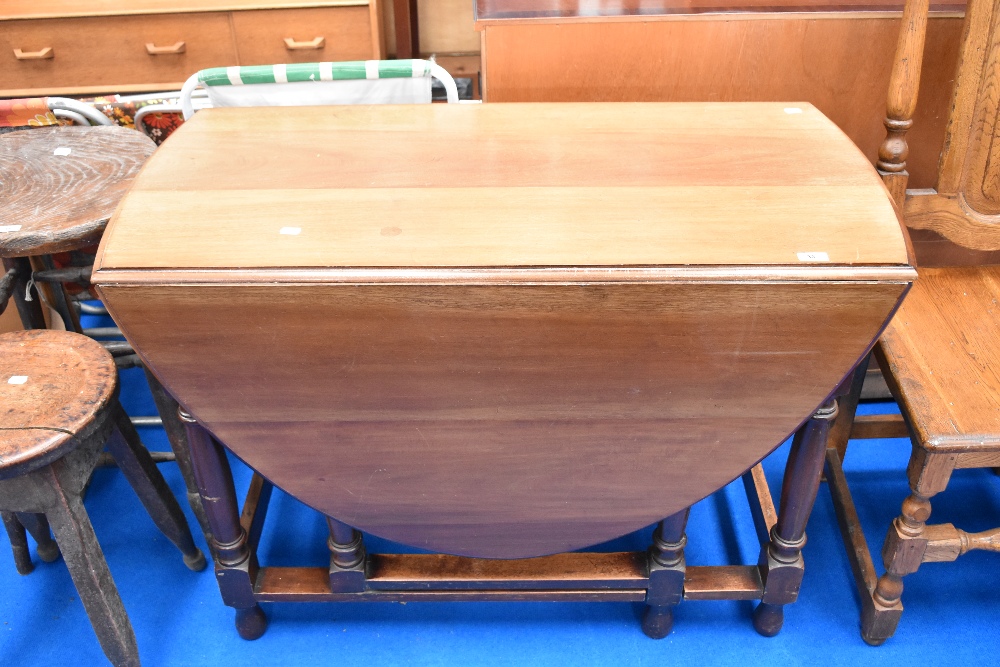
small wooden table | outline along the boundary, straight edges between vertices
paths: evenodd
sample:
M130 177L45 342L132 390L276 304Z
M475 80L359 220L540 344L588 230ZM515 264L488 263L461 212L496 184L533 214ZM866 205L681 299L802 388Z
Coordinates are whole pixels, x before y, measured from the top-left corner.
M217 542L219 583L245 637L263 631L259 600L428 599L629 599L665 609L685 597L762 599L779 618L757 623L762 632L780 628L780 605L795 599L801 572L802 533L819 480L829 408L808 420L869 349L915 276L894 210L874 170L840 130L809 104L542 104L224 109L199 112L147 164L105 234L93 279L128 339L194 419L267 479L331 518L332 568L259 568L253 550L263 516L252 512L268 485L259 480L241 524L225 458L206 433L192 426L191 447ZM682 566L685 508L743 474L803 424L777 522L766 489L753 491L763 548L761 565L715 569ZM652 554L565 555L665 519ZM455 556L365 556L358 530ZM681 573L671 598L652 583L663 569ZM663 636L663 624L653 619L646 632Z

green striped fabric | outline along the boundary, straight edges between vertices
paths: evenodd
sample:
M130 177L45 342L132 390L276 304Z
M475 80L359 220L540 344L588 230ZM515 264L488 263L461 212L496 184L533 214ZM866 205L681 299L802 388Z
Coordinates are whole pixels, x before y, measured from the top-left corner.
M426 77L430 75L430 62L422 60L403 59L405 60L386 60L303 63L277 65L210 68L199 72L199 81L206 86L217 86L344 80Z

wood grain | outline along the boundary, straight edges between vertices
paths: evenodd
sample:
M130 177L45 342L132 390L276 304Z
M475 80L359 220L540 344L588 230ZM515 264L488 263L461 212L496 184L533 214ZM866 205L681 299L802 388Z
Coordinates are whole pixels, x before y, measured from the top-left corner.
M239 65L266 65L278 63L374 59L378 57L378 43L372 41L369 10L366 2L365 6L343 7L333 12L323 8L233 12L231 16L239 57ZM316 50L289 51L283 41L287 36L299 41L309 41L319 36L325 37L325 46Z
M545 18L573 19L584 21L589 19L640 18L644 20L654 20L686 15L723 14L729 18L756 13L776 13L789 12L802 14L855 12L859 13L900 12L906 0L725 0L639 0L628 2L581 6L577 0L558 0L540 5L532 0L475 0L476 20L486 26L492 21L534 20ZM932 4L936 11L962 12L966 3L960 0L946 0Z
M837 129L808 105L791 114L778 104L662 104L524 105L316 108L220 109L197 113L152 159L103 239L94 279L111 313L152 370L198 421L270 481L338 521L371 533L443 553L493 558L522 558L568 551L618 536L672 515L742 474L800 426L870 347L913 277L897 217L874 170ZM792 242L829 238L830 262L799 262ZM811 148L811 167L799 161L782 134L795 135ZM152 210L181 212L147 224ZM372 162L391 149L394 161Z
M117 388L117 374L113 360L100 344L88 338L71 333L46 330L35 330L0 334L0 468L0 477L22 474L25 466L40 467L56 459L80 443L75 437L86 433L97 415L111 400ZM27 377L23 382L10 383L12 377Z
M11 19L48 18L145 14L166 14L244 10L366 5L368 0L144 0L140 3L129 3L126 7L118 0L6 0L0 10L0 20Z
M0 23L0 89L44 89L90 85L145 84L163 90L184 81L192 73L207 67L230 65L237 61L226 13L203 13L185 15L121 16L111 20L100 17L86 18L12 21ZM18 61L12 49L36 50L51 46L55 56L49 60ZM186 46L185 53L153 56L147 52L146 44L171 45L183 40Z
M647 15L617 22L582 23L568 20L557 24L499 22L484 27L484 96L488 102L645 101L809 101L839 126L873 163L885 134L882 122L899 18L874 18L861 13L815 19L804 13L747 21L733 20L740 14L728 14L695 21L657 21ZM933 187L936 176L937 157L942 144L962 26L962 19L936 16L929 21L920 105L909 138L912 148L909 164L911 187ZM806 167L810 161L805 155L799 166Z
M512 105L396 107L377 112L363 106L332 109L216 109L199 114L171 139L171 151L159 151L139 178L137 190L126 201L99 259L99 270L134 267L197 268L225 267L342 267L712 265L802 265L797 253L821 251L833 265L907 265L896 217L871 167L837 128L806 104L798 114L786 114L784 104L603 105ZM808 167L791 168L804 145L812 156ZM155 213L163 225L133 224ZM395 154L399 167L384 164L386 150ZM279 233L289 225L301 230L296 236ZM152 257L144 249L156 246L160 251Z
M40 128L5 134L0 139L0 198L4 203L0 225L21 227L0 233L0 256L11 257L46 254L79 248L99 240L110 217L142 165L155 148L155 143L140 133L116 126Z
M629 532L687 506L737 476L790 434L872 342L903 286L784 285L779 286L671 285L455 287L387 286L238 287L127 287L102 284L101 293L136 349L141 350L165 385L234 451L280 487L321 511L363 530L425 548L478 557L522 557L571 550ZM218 336L218 322L226 322L226 335Z
M960 452L997 447L1000 430L1000 375L1000 359L993 343L996 330L997 296L1000 291L1000 266L923 269L914 288L887 329L880 343L888 369L898 387L896 394L910 414L916 416L913 424L916 436L924 447L943 452Z

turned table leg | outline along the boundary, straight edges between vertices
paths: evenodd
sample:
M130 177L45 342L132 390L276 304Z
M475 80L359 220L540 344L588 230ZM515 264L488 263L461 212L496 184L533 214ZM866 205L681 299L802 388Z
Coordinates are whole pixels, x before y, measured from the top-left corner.
M216 557L215 569L224 603L236 610L236 628L241 637L248 640L259 638L266 629L267 620L254 595L254 586L259 567L256 555L250 547L247 534L240 522L240 514L231 470L224 448L190 415L180 409L179 416L185 427L190 450L193 470L213 537L213 551Z
M655 639L665 638L671 631L673 620L673 611L683 598L686 565L683 550L686 543L685 529L690 509L686 508L660 522L654 532L653 541L648 553L649 581L646 600L647 606L643 617L642 626L643 632L648 636Z
M143 368L158 412L162 420L163 426L186 487L188 501L205 537L206 542L212 550L212 537L206 514L202 504L192 467L190 451L184 427L178 416L179 405L153 374L144 366Z
M783 605L794 602L797 597L804 570L801 550L806 541L805 530L819 487L831 421L837 417L837 401L831 397L795 434L784 474L777 522L772 529L769 543L763 547L759 564L765 589L753 617L755 629L763 636L775 636L783 625Z
M328 516L327 519L330 535L328 542L328 547L331 553L330 570L330 583L332 592L339 593L362 592L365 588L366 566L366 553L361 532Z

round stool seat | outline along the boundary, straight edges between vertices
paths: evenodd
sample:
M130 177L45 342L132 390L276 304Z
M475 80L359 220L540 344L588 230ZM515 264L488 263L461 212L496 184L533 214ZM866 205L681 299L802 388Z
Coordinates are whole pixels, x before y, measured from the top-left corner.
M3 135L0 139L0 201L4 202L5 231L0 236L0 257L19 257L48 254L77 249L99 241L107 222L143 164L156 148L153 141L138 131L116 126L57 127L19 131Z
M0 334L0 433L0 479L18 476L53 462L77 446L82 439L108 422L107 428L111 429L113 421L99 417L117 390L117 376L113 357L97 342L80 334L50 330L32 330Z

